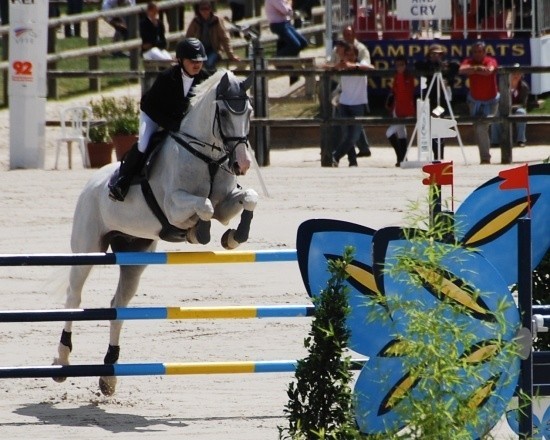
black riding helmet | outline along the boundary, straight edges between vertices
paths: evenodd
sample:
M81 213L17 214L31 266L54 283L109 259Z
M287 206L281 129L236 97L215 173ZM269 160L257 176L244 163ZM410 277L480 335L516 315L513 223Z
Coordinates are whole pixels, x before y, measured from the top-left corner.
M198 39L194 38L186 38L178 43L176 47L176 58L181 59L188 59L194 61L203 61L207 60L206 52L202 43Z

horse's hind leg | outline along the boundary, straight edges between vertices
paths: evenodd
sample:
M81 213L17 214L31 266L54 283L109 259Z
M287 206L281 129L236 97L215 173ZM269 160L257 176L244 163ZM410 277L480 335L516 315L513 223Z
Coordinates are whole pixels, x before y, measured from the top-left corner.
M229 229L222 235L221 243L224 248L229 250L234 249L248 240L249 233L254 210L258 200L258 194L252 189L243 190L237 187L227 198L216 206L214 217L218 219L223 224L227 224L229 220L238 214L242 210L240 222L237 229Z
M135 294L138 288L140 277L147 266L120 266L120 273L118 285L114 296L111 301L111 308L126 307ZM111 247L114 252L130 251L135 252L154 251L156 247L156 242L149 240L132 238L118 237L111 241ZM120 337L123 321L118 320L114 320L110 322L110 332L109 347L104 359L104 364L116 364L119 358L120 346ZM116 387L117 380L116 376L103 376L99 378L99 384L101 392L107 396L114 394Z
M81 301L81 297L83 285L93 266L73 266L70 272L69 285L67 289L67 295L65 304L65 308L70 309L79 308ZM58 348L58 356L54 358L53 365L69 365L69 358L72 348L72 342L71 338L72 334L72 321L65 322ZM62 382L66 380L66 377L58 377L53 379L57 382Z

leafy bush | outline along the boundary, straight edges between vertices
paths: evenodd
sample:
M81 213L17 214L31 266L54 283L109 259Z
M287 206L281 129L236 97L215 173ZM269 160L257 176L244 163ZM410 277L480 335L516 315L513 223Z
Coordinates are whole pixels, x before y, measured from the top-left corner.
M139 114L140 110L138 101L135 100L127 96L124 96L118 99L112 98L114 102L111 124L111 135L136 135L139 131Z
M315 316L308 336L304 341L304 345L309 351L308 357L298 361L295 377L297 382L289 385L287 392L289 401L284 410L289 422L288 428L279 427L279 434L281 439L347 439L360 438L360 434L355 424L353 409L353 395L351 387L352 376L350 372L351 359L343 354L348 345L349 334L345 322L349 309L347 297L347 289L343 284L347 276L346 267L353 259L351 247L346 247L342 260L329 260L328 268L332 276L327 286L315 301Z
M94 132L90 128L90 139L94 139L91 137L105 139L101 141L109 141L110 137L114 135L120 135L137 134L139 130L139 105L138 101L127 96L118 98L112 97L102 97L97 100L91 100L89 104L92 109L93 113L95 119L102 119L106 121L106 124L99 126L93 128Z

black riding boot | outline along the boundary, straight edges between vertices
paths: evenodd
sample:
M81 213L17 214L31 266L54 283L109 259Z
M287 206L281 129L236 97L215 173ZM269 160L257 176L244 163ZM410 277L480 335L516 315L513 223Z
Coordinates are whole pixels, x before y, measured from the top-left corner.
M397 159L399 163L399 164L404 161L406 156L408 143L406 138L399 138L397 142L398 142Z
M388 139L394 150L396 155L397 161L395 165L397 167L399 167L402 160L401 158L399 146L399 140L396 134L392 134Z
M137 143L136 142L124 157L119 168L118 175L115 182L110 181L108 185L109 189L109 197L115 201L124 201L125 198L129 190L130 185L133 178L140 170L143 165L145 157L145 153L140 152L137 147Z

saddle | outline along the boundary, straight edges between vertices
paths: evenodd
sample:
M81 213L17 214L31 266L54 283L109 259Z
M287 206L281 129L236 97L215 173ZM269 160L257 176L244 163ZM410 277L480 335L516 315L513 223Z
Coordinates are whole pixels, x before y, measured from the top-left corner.
M179 228L170 223L156 199L149 182L149 177L158 157L159 147L164 140L168 137L169 133L167 130L161 130L152 135L145 153L145 159L141 168L137 174L132 179L130 185L140 185L146 202L148 206L163 226L159 234L160 239L170 242L181 242L186 240L187 231ZM116 169L109 181L115 181L118 179L119 169Z

